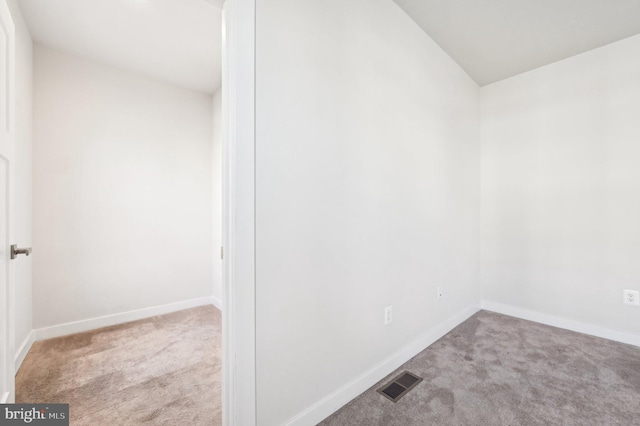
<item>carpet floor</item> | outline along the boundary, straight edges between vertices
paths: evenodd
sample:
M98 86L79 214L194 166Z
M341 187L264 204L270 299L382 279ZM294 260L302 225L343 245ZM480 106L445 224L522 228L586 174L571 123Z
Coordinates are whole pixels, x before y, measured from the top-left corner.
M321 425L398 425L511 425L576 425L619 426L640 425L640 348L489 312L481 311L463 323L380 382L325 420ZM425 379L395 404L375 391L405 369Z
M16 403L69 403L71 426L184 425L204 426L221 424L221 314L214 306L203 306L161 316L35 343L23 363L16 377Z

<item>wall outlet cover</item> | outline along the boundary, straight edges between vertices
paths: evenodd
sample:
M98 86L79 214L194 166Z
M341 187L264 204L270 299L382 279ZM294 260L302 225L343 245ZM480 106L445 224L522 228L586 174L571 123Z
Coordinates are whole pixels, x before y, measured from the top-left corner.
M384 325L387 325L392 322L392 306L386 306L384 312Z
M632 290L624 290L623 293L624 298L624 302L625 304L634 305L640 305L640 291Z

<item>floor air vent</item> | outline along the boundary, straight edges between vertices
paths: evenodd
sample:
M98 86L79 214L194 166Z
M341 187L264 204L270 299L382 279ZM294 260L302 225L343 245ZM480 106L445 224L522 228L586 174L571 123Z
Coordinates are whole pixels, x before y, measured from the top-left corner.
M423 380L423 379L409 372L405 371L395 378L389 383L377 390L382 395L395 403Z

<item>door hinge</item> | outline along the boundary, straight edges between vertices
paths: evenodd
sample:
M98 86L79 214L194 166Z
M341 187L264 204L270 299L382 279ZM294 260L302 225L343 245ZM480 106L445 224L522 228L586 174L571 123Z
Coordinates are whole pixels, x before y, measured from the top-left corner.
M224 258L224 248L222 245L220 248L220 259L223 260Z

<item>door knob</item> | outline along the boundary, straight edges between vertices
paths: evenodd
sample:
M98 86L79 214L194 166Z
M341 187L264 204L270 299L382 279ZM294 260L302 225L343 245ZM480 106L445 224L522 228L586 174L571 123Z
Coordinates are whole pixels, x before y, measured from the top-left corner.
M11 259L15 259L19 254L25 254L27 257L32 252L32 248L18 248L16 244L12 245L11 246Z

